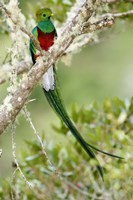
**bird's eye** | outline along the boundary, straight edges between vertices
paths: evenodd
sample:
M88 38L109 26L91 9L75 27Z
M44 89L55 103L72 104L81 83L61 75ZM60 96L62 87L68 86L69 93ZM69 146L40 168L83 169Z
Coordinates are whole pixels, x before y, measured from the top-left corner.
M43 14L43 17L46 17L46 14Z

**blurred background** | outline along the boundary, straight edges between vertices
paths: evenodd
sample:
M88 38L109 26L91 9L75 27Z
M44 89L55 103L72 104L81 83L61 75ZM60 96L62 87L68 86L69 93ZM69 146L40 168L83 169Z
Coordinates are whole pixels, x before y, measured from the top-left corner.
M70 67L66 67L60 60L57 64L58 68L58 75L60 83L61 91L64 102L68 111L70 111L71 106L76 103L78 107L87 106L95 101L102 105L103 100L109 97L117 96L122 99L126 99L131 97L133 93L133 27L131 23L127 24L116 21L114 27L104 32L104 34L100 34L101 40L96 44L90 44L85 47L82 51L75 55L73 55ZM47 142L53 140L59 143L57 135L52 128L51 124L59 124L59 119L50 107L46 100L42 90L38 84L34 89L29 99L36 99L27 106L34 124L39 133L45 133ZM0 146L3 150L2 158L0 160L0 175L3 177L11 176L12 168L11 132L9 128L0 138ZM25 119L23 115L20 115L16 120L17 125L15 138L18 158L21 149L24 149L25 141L35 137L33 132L29 124ZM10 40L9 35L4 33L0 33L0 60L3 61L7 50L10 46ZM0 85L0 104L8 92L6 89L9 83L4 83L6 84ZM25 15L27 13L25 1L21 0L20 3L20 7ZM58 13L54 14L58 16Z

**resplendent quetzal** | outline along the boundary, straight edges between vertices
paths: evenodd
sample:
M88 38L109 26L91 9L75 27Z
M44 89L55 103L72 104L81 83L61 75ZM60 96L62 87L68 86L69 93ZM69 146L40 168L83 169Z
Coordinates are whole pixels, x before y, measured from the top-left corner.
M63 104L60 95L57 84L55 67L53 64L43 76L42 81L42 86L46 97L48 101L52 108L53 108L60 118L70 130L78 142L90 157L92 159L96 160L96 166L102 178L103 178L103 171L92 149L113 157L120 158L122 158L121 157L113 155L98 149L87 143L80 134L73 123L69 117ZM48 50L54 43L54 41L57 36L57 34L54 26L50 19L51 16L53 15L50 9L46 8L44 8L39 10L36 14L37 18L37 24L32 31L32 33L39 42L40 46L44 51L48 51ZM36 61L36 59L39 55L37 50L32 41L31 39L30 41L30 50L33 62L34 64Z

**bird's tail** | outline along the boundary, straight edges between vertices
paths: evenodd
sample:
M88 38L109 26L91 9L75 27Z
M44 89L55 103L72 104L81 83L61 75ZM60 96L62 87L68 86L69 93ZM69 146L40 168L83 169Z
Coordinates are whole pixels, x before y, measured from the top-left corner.
M57 82L56 77L56 72L54 68L54 72L55 84L54 90L51 90L47 91L43 88L45 95L49 103L53 109L63 121L70 130L79 143L90 157L96 161L96 166L103 180L103 172L102 168L99 163L93 151L91 150L93 149L107 155L118 158L122 158L121 157L113 155L98 149L95 147L87 143L80 134L69 117L63 104L60 95L57 84L55 83Z

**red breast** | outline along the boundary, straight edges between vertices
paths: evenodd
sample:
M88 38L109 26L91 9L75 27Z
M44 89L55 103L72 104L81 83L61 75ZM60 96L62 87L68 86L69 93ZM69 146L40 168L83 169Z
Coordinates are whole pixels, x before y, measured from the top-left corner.
M50 33L46 33L42 32L39 28L37 28L38 34L38 40L42 49L46 51L54 44L55 30L54 31Z

